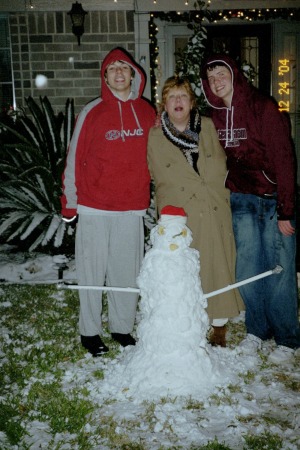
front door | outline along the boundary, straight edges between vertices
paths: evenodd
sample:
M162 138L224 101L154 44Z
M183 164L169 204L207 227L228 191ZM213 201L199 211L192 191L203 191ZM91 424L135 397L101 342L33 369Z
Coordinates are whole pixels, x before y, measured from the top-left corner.
M207 40L207 53L227 53L241 64L244 63L250 64L256 75L253 80L253 84L266 94L271 94L271 24L255 25L242 25L217 25L207 26L208 39Z

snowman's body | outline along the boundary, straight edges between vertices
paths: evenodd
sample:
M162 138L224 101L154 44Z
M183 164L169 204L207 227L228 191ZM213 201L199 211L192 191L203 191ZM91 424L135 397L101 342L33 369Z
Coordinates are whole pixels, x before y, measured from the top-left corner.
M137 282L141 292L140 310L142 315L142 319L137 329L138 341L145 352L152 352L167 355L178 352L183 353L206 348L206 337L208 326L208 317L205 309L207 303L202 291L199 275L200 268L199 255L198 251L189 247L192 240L191 231L179 221L179 224L176 220L165 224L159 223L151 232L152 249L145 256Z
M133 393L143 398L152 398L169 395L176 396L187 396L208 393L219 378L219 372L213 368L206 339L209 321L205 308L207 304L202 291L199 275L200 264L198 251L189 247L192 240L191 232L185 225L186 220L166 220L162 217L156 226L151 231L151 237L152 248L146 253L137 282L140 288L141 300L140 305L141 319L137 329L137 341L136 346L126 350L123 360L120 364L117 377L121 377L123 387L127 389L128 394Z

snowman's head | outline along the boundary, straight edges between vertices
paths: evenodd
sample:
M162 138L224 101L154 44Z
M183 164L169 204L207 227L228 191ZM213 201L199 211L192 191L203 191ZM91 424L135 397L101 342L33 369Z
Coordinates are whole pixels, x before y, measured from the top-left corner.
M158 222L160 224L164 226L168 226L169 224L174 223L185 225L187 222L187 216L184 209L180 207L176 207L169 205L164 207L163 207L160 214L160 218Z
M183 208L176 207L168 205L161 210L161 214L156 227L151 230L150 238L153 248L157 248L172 252L181 249L189 247L189 246L192 241L192 234L190 229L186 226L187 218L186 214Z

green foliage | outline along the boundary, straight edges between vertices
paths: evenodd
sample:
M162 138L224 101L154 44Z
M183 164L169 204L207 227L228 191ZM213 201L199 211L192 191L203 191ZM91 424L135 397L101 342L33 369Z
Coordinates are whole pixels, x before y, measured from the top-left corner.
M201 88L201 65L203 61L206 44L207 34L206 28L200 23L189 24L189 28L193 29L194 33L189 39L187 45L181 52L177 54L176 72L179 76L188 78L195 93L200 111L204 113L206 111L207 107Z
M79 433L89 419L89 417L95 408L89 399L84 398L84 392L80 389L74 389L67 393L63 392L59 383L46 384L39 382L32 385L28 394L26 407L29 411L38 408L39 412L39 420L43 422L48 421L53 434L66 432L75 433Z
M204 405L203 401L196 400L192 398L189 398L186 404L186 409L191 410L200 410L198 411L204 410Z
M193 35L189 39L186 47L176 54L177 58L175 71L179 76L188 78L196 95L198 107L202 113L205 113L207 109L207 105L204 98L201 88L201 67L205 53L207 36L207 31L202 22L202 17L209 17L209 12L206 6L206 2L198 0L193 4L197 14L196 16L191 16L191 20L186 26L193 31Z
M265 432L265 433L258 436L249 435L245 436L244 437L246 444L246 446L244 446L243 450L278 450L282 448L282 445L283 441L281 437L275 434L271 434L270 432Z
M209 443L203 446L199 447L200 446L195 447L191 447L191 449L189 450L232 450L232 449L224 444L219 443L217 439L213 440L215 441L210 441Z
M24 430L20 423L19 417L19 413L18 408L10 404L6 404L2 401L0 404L0 431L5 433L10 444L15 445L17 444L24 433Z
M255 373L252 371L248 370L246 373L242 374L241 373L241 377L243 377L245 384L250 384L254 381L255 377Z
M46 246L51 240L55 247L60 247L66 237L66 225L61 220L60 213L61 179L64 168L67 149L73 131L75 119L73 100L66 100L65 114L60 113L56 116L47 97L40 97L40 106L31 96L25 99L29 112L29 116L23 111L14 118L0 122L1 141L0 154L0 237L12 242L21 244L24 249L33 250L40 246Z

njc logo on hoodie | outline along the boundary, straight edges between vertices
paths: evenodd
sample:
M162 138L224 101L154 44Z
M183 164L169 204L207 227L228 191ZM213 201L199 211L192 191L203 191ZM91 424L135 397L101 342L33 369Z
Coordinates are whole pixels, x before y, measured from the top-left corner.
M127 137L138 137L143 136L143 129L141 128L136 128L138 129L130 130L110 130L106 132L105 137L108 140L116 140L120 138L123 140Z

